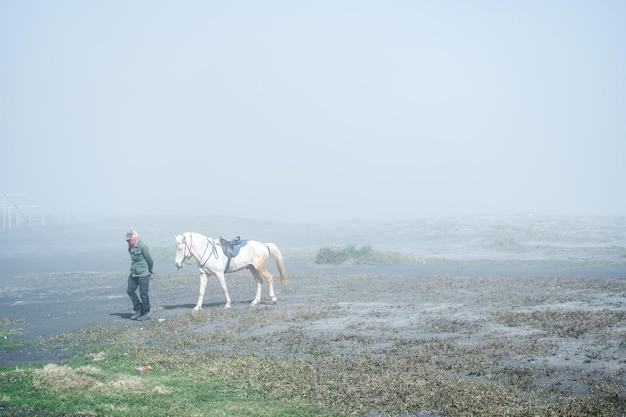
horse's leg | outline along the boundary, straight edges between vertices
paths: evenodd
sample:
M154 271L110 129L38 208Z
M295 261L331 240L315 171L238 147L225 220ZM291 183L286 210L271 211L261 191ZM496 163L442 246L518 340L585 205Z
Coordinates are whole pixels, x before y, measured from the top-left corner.
M197 303L195 307L194 308L195 311L198 311L202 309L204 295L208 279L207 274L207 273L202 270L199 271L201 272L200 279L200 284L199 295Z
M249 269L252 275L256 282L257 287L255 299L251 302L251 306L255 306L260 302L262 290L262 278L258 271L253 267L251 266L250 265Z
M259 273L265 277L268 282L269 286L269 295L273 303L276 304L277 302L277 298L274 291L273 278L273 277L266 268L265 269L259 270L258 271Z
M220 272L217 272L216 275L217 277L226 299L226 303L224 307L226 309L231 307L231 300L228 292L224 274Z

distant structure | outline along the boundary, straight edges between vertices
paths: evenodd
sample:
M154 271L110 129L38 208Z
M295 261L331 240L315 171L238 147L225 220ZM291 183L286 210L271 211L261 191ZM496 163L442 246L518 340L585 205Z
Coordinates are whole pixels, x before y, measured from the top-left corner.
M27 195L24 193L0 193L2 200L2 204L1 206L3 213L2 229L10 229L19 228L23 226L27 227L38 226L45 226L47 222L47 214L38 210L40 206L36 205L19 205L8 201L8 197L25 196Z
M6 229L19 228L23 225L31 226L36 225L40 225L42 226L46 224L46 215L32 210L40 207L36 205L23 205L11 204L7 201L7 197L22 196L26 196L26 193L2 193L2 203L1 207L3 211L3 216L2 229Z
M2 206L3 212L3 229L10 229L13 227L12 210L15 209L15 214L17 218L16 227L19 227L19 210L17 206L7 204L7 197L11 196L24 196L27 194L21 193L3 193L3 202Z
M21 225L25 225L32 226L36 224L44 226L46 217L45 214L37 213L33 210L40 207L37 205L26 205L17 207L17 219L16 219L18 227L21 227Z

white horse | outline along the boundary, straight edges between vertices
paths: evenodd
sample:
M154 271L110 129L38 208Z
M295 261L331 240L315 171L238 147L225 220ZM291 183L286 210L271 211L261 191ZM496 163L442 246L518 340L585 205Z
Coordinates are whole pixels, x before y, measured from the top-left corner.
M281 282L284 286L288 286L285 270L281 253L275 244L251 240L247 240L246 244L241 247L238 254L230 259L229 271L225 271L228 259L219 241L194 232L187 232L176 236L177 249L175 263L178 269L182 268L185 262L193 256L198 262L201 280L198 300L194 310L202 309L204 295L209 275L216 276L224 293L226 300L225 308L230 308L231 302L224 276L225 272L235 272L246 268L250 270L257 284L256 296L250 305L255 306L261 301L262 277L266 278L269 284L269 294L273 303L277 302L273 285L273 276L267 271L267 265L270 258L274 259L279 271Z

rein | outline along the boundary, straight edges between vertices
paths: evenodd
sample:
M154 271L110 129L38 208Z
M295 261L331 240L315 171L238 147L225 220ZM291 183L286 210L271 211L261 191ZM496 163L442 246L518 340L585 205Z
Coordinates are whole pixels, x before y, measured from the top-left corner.
M208 238L207 237L207 242L204 253L200 259L203 259L206 254L209 247L209 243L212 247L212 248L211 252L207 258L201 265L201 267L205 267L204 266L208 261L210 259L211 255L215 255L216 260L218 258L218 254L216 248L216 246L212 239Z

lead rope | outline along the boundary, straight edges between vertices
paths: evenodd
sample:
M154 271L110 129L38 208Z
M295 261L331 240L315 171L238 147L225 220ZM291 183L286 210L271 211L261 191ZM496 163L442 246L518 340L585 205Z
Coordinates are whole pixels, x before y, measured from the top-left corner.
M160 274L154 273L151 276L149 288L149 294L151 301L151 312L152 310L152 304L156 305L154 306L157 308L153 310L155 311L160 311L164 309L161 305L158 299L154 290L155 283L156 281L155 277ZM153 299L154 303L152 301Z

